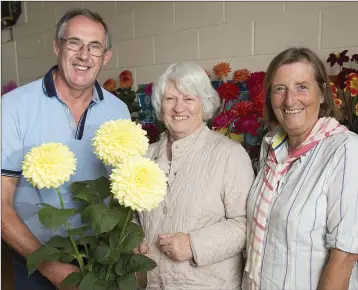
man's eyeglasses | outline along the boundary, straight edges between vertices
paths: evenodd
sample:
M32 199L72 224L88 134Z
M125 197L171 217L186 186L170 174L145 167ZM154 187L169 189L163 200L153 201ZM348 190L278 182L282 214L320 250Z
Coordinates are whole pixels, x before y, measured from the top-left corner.
M66 47L71 50L76 51L78 52L82 50L83 46L88 46L89 52L90 55L99 57L103 55L106 50L103 46L98 43L91 43L87 45L84 44L82 40L75 38L70 38L66 39L62 38L60 39L66 43Z

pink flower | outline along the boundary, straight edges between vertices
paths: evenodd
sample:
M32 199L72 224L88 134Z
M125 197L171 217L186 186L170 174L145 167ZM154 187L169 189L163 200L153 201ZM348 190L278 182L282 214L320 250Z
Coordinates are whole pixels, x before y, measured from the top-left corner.
M153 83L149 83L151 84L147 84L144 90L144 91L147 96L151 96L152 94L152 89Z

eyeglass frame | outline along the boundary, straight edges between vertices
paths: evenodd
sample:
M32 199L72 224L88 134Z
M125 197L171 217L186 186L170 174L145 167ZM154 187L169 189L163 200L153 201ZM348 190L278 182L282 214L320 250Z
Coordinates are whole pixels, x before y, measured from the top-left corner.
M87 44L84 44L83 40L80 39L75 37L71 37L67 38L60 38L60 40L65 42L66 44L66 48L68 48L68 49L76 52L80 52L83 48L85 46L89 47L88 48L88 51L90 55L97 57L101 57L106 53L108 49L103 47L100 43L96 42L92 42L86 45ZM103 49L103 51L101 55L93 55L91 52L91 50L90 45L92 44L95 43L100 44L100 45ZM83 43L79 50L75 50L71 48L68 47L67 41L71 39L76 40L77 40Z

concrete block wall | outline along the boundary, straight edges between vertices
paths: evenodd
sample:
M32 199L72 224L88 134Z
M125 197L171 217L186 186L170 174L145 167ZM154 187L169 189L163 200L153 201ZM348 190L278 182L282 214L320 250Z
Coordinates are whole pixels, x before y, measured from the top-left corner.
M136 84L152 82L173 62L193 61L210 71L214 65L222 61L228 61L234 70L244 68L254 71L265 70L274 56L285 48L295 45L311 47L325 60L330 53L348 49L350 53L358 53L357 21L358 9L358 2L182 2L124 2L25 2L26 12L26 24L15 25L12 32L13 41L2 43L2 81L15 79L22 85L42 76L56 62L52 47L56 23L64 12L70 7L85 7L100 13L109 26L113 42L113 57L99 76L101 85L108 77L117 78L122 69L130 69L133 73ZM327 67L330 74L335 74L338 68Z

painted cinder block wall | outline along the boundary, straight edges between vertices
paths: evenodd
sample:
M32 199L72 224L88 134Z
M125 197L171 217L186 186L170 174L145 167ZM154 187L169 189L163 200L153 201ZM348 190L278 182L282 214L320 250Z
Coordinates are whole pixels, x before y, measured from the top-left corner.
M349 49L350 53L358 53L358 31L357 26L358 2L293 2L286 2L25 2L26 23L17 25L12 28L12 37L3 33L2 44L2 83L12 79L23 85L42 76L56 62L52 46L55 30L55 24L67 9L73 7L84 7L100 13L109 25L113 41L113 57L97 79L101 84L109 77L116 78L123 69L130 69L133 73L136 84L153 82L170 63L184 61L194 61L206 69L211 69L213 65L221 61L228 61L234 69L246 68L252 71L266 70L268 64L277 53L286 48L295 45L306 46L314 50L325 60L330 52L338 52L344 49ZM328 67L330 75L336 73L337 69Z

